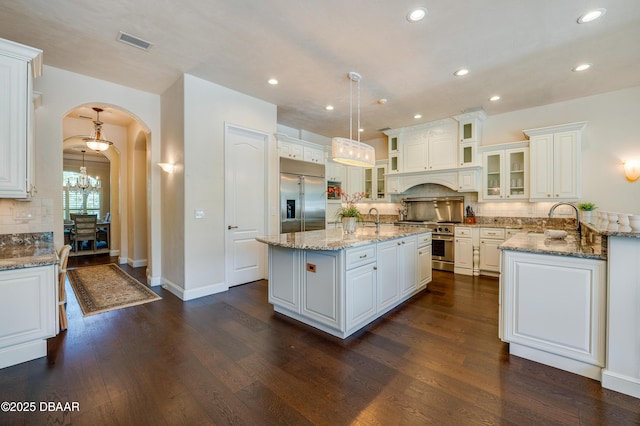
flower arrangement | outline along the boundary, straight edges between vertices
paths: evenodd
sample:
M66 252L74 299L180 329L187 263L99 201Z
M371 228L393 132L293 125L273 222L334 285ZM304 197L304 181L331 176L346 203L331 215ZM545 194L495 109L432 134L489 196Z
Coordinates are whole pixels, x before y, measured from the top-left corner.
M340 218L347 217L355 217L359 221L361 221L363 217L361 212L357 208L356 204L362 200L365 196L365 192L356 192L352 194L347 193L338 188L337 187L336 191L346 205L341 207L336 213L336 217Z

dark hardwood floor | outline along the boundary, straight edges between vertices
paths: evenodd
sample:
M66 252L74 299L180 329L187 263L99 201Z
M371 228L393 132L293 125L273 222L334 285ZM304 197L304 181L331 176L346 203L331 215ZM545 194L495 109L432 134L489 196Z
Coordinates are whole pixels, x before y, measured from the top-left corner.
M625 425L640 424L640 400L601 388L598 382L509 355L507 346L497 338L497 279L475 278L434 271L434 279L429 288L345 342L274 314L272 306L267 303L267 282L260 281L232 288L228 292L184 302L160 288L155 288L163 300L84 318L69 287L69 329L50 341L49 357L0 370L0 401L28 401L43 402L80 403L78 412L0 413L0 424L173 425L237 424L252 425L360 425L447 425L510 424ZM145 268L124 268L134 276L144 279Z

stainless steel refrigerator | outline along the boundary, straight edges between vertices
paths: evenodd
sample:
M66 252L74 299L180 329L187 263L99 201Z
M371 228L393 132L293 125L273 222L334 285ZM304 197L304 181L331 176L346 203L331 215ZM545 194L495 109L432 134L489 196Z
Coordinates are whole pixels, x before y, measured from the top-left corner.
M280 163L281 233L296 232L325 229L326 197L325 166L320 164L311 163L284 158L280 158Z

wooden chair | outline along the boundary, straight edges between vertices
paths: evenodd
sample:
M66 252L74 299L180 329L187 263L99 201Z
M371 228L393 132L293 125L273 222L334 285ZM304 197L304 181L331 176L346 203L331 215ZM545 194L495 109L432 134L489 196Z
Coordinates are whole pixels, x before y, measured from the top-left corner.
M80 251L83 242L87 242L92 250L95 251L96 247L96 239L97 215L71 214L71 219L75 222L71 234L71 240L73 244L73 249L76 253Z
M59 330L62 331L67 329L68 325L66 311L66 288L65 284L66 278L66 271L69 254L71 250L71 245L65 245L58 251L58 260L59 264L58 273L58 292Z

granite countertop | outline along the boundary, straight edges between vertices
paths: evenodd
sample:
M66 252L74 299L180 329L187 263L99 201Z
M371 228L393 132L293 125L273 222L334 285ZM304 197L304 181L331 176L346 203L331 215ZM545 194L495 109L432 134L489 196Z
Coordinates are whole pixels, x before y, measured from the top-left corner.
M607 260L606 247L603 251L603 246L597 242L590 241L584 238L578 240L576 232L569 233L565 239L554 239L548 238L542 233L521 232L502 243L499 247L502 250L510 250L535 253L586 258Z
M594 232L604 236L628 237L629 238L640 238L640 231L634 230L628 226L624 226L616 224L612 224L590 223L581 222L582 226L588 229L588 231Z
M269 245L295 249L314 250L340 250L352 247L413 235L428 233L430 232L426 228L398 226L382 224L380 228L380 232L376 233L376 227L357 227L355 234L344 234L341 228L283 234L257 237L256 240Z
M42 233L40 234L6 234L0 235L0 270L4 270L43 266L49 265L57 263L58 259L53 243L51 233Z

